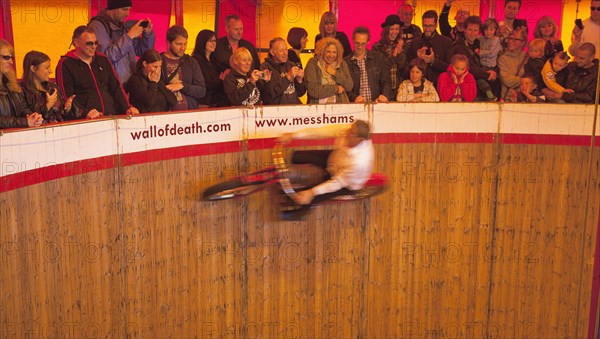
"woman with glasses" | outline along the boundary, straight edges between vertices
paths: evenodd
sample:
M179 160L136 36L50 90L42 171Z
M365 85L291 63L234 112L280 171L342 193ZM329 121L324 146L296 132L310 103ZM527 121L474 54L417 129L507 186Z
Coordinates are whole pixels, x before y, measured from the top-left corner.
M504 53L498 59L498 64L500 71L500 78L502 86L501 93L501 98L509 101L516 100L516 94L518 94L520 90L520 79L524 72L524 67L527 60L527 54L524 50L524 48L527 43L527 30L524 28L523 28L512 31L506 39L507 47Z
M23 78L21 85L24 95L25 102L30 110L38 112L43 116L45 122L58 122L62 121L67 117L75 118L80 115L77 108L73 103L74 95L69 98L65 98L59 93L57 85L49 81L49 77L52 73L51 62L49 56L44 53L37 51L30 51L25 55L23 63Z
M223 86L223 80L230 71L229 68L219 74L213 60L210 59L216 48L217 41L215 33L210 30L203 30L198 33L192 56L198 62L205 81L206 89L206 95L202 98L198 100L199 107L220 107L227 106L227 102Z
M34 113L28 108L23 99L22 89L17 82L16 74L14 68L14 50L11 44L4 39L0 39L0 72L1 76L0 87L0 129L7 128L32 127L41 125L43 121L43 117L38 113Z

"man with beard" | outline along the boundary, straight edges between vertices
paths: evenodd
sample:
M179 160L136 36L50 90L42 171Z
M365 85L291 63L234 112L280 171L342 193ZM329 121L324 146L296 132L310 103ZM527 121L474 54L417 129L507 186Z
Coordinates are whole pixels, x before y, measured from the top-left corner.
M187 46L188 34L186 29L182 26L178 25L174 25L168 29L166 34L167 44L167 52L161 54L163 62L162 67L161 77L167 88L174 93L178 101L177 105L172 108L173 111L182 110L189 110L198 108L198 100L204 97L206 93L206 88L201 69L197 61L185 53Z
M270 46L269 55L261 65L259 69L264 70L269 69L272 73L270 81L259 80L259 85L264 105L278 104L276 105L287 104L301 104L299 97L306 93L306 86L304 82L304 73L303 69L288 60L288 48L284 39L280 37L270 40Z
M137 20L132 27L126 27L124 21L126 17L130 14L132 4L132 0L108 0L106 9L101 9L97 16L92 18L89 24L93 29L99 42L98 51L105 54L109 59L113 65L121 83L125 83L135 71L136 56L141 56L146 50L153 49L155 44L155 36L150 19Z
M439 34L436 30L438 22L438 14L433 10L428 10L423 14L422 18L423 36L414 40L407 52L407 60L411 60L415 58L419 58L423 60L428 64L427 79L431 81L437 86L437 80L440 74L446 71L449 65L449 62L452 56L452 40L445 36Z

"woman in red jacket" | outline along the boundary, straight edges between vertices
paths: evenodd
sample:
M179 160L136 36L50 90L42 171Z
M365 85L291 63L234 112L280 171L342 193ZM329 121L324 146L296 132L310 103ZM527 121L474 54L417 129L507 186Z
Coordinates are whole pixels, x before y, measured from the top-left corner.
M468 72L469 64L468 58L462 54L454 55L446 72L441 74L438 80L438 91L441 102L473 102L477 94L477 88L475 78Z

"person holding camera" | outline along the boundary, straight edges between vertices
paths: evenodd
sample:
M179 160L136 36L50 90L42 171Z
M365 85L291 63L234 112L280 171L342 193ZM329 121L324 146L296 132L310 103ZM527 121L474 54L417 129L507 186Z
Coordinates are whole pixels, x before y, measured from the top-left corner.
M271 40L269 44L270 46L269 55L261 65L260 70L264 71L268 70L272 73L270 81L259 80L259 85L264 105L276 104L278 105L287 104L301 104L299 97L306 93L306 86L304 82L304 71L300 66L288 60L288 49L285 41L282 37L278 37Z
M72 95L68 98L62 97L57 89L57 85L49 81L49 77L52 73L50 57L44 53L37 51L30 51L25 55L23 63L23 76L21 84L26 104L31 111L38 112L43 116L45 122L60 122L64 120L81 118L81 112L73 103L75 95Z
M98 15L92 18L88 25L93 28L99 43L98 51L107 55L113 65L116 72L121 83L126 83L129 78L135 71L136 60L136 56L141 56L146 50L154 48L155 42L155 36L152 27L152 22L148 19L128 22L126 25L125 19L130 13L132 5L132 0L108 0L106 8L99 11Z
M590 17L582 21L581 19L576 20L576 26L573 28L571 40L572 44L569 48L569 53L574 56L577 55L577 51L580 45L587 42L592 43L595 47L596 52L595 57L600 58L600 0L592 0L590 4Z
M414 40L407 51L407 60L412 60L415 58L423 59L428 65L427 69L428 73L426 77L430 80L437 86L437 80L440 74L446 71L449 65L449 62L452 56L452 47L453 43L451 39L438 33L436 29L438 24L438 14L433 10L428 10L423 14L422 19L423 35L419 38Z
M253 69L253 57L250 51L244 47L240 47L233 52L230 61L230 65L231 71L224 77L224 87L225 93L231 105L236 106L251 106L260 102L261 93L257 85L259 80L266 82L270 82L272 74L268 68L262 71Z

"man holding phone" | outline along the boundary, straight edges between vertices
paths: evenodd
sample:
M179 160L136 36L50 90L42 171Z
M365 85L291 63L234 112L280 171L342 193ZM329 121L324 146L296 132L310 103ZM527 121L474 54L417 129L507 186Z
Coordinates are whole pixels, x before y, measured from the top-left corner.
M576 55L580 45L587 42L592 43L596 49L595 57L600 58L599 50L600 52L600 0L592 0L590 7L590 18L583 20L578 20L573 30L571 39L572 43L568 50L571 55Z
M152 27L152 23L148 18L140 20L132 21L130 25L125 24L125 18L130 15L131 8L132 4L132 0L108 0L106 9L101 9L97 15L91 19L89 24L95 31L99 44L98 51L107 55L114 67L119 79L123 84L128 80L135 70L136 56L141 56L146 50L154 48L155 42L155 36Z
M407 60L411 60L415 58L419 58L423 60L428 64L427 75L427 79L431 81L437 86L437 79L442 72L445 72L449 65L449 62L452 56L451 52L453 43L451 39L438 33L436 29L438 25L438 14L433 10L429 10L422 14L422 21L423 35L419 38L415 39L407 51Z

